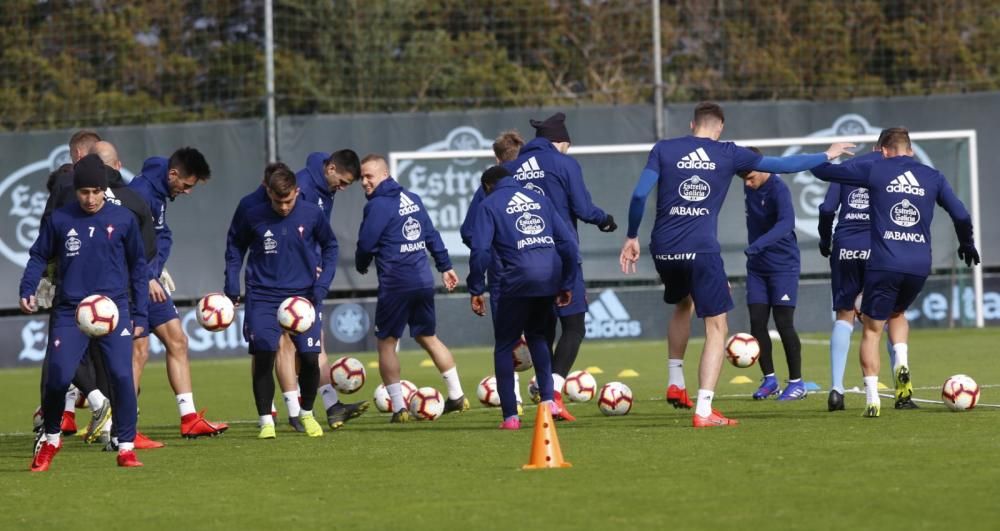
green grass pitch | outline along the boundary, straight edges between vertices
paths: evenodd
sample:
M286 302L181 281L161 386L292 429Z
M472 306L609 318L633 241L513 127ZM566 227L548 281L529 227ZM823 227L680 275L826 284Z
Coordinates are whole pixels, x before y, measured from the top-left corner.
M1000 477L1000 409L984 407L957 415L934 403L915 411L895 411L886 398L881 419L862 419L863 395L847 394L847 412L827 413L825 400L829 374L825 335L805 336L804 375L825 389L794 403L754 402L749 397L760 375L757 366L742 371L726 364L718 390L717 407L743 423L735 428L699 430L690 427L690 412L674 410L665 401L665 343L586 341L576 367L600 366L599 384L614 380L621 369L635 369L641 376L622 380L632 388L637 402L628 417L603 418L594 402L569 406L579 421L557 425L563 452L572 469L521 471L529 455L535 409L528 407L520 433L499 431L500 411L479 406L474 386L493 370L486 348L454 352L473 410L431 422L391 425L376 409L318 440L290 432L281 416L277 440L257 441L247 358L193 363L196 402L213 418L234 423L221 438L186 441L178 436L176 409L161 363L148 367L140 402L142 431L168 444L164 449L139 452L144 469L117 469L113 457L70 437L47 474L30 474L30 417L37 400L39 370L0 371L0 529L104 527L114 529L526 529L983 529L997 526L996 484ZM910 358L917 398L937 400L941 383L953 373L968 373L981 384L983 404L1000 404L999 330L914 331ZM422 352L402 352L404 378L445 389L434 368L421 368ZM695 389L699 341L692 341L686 371L689 387ZM855 333L846 385L861 385ZM347 399L369 399L380 377L371 369L365 388ZM778 375L784 377L783 350L775 343ZM747 375L755 384L731 385L730 378ZM357 355L367 364L375 354ZM891 384L888 368L881 379ZM81 410L81 424L90 416Z

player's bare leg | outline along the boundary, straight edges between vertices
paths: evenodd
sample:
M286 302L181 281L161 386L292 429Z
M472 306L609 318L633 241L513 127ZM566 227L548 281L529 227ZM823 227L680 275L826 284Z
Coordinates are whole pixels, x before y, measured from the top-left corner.
M904 313L900 312L891 315L887 323L888 334L894 355L892 368L895 385L895 397L894 408L899 409L914 409L918 408L912 400L912 387L911 376L908 363L908 345L909 325Z
M154 328L153 333L164 344L166 352L166 361L168 381L174 391L181 419L181 425L180 429L182 436L190 438L205 436L216 436L227 430L228 426L223 423L213 423L206 420L201 412L197 411L193 397L187 337L184 333L179 319L173 319ZM146 359L148 359L148 342Z
M469 403L464 395L453 356L445 344L438 339L436 335L430 336L418 336L413 339L428 353L441 375L448 389L448 398L445 403L444 414L456 411L461 412L469 409Z
M880 368L879 345L885 321L874 319L864 314L862 321L864 326L860 349L860 360L866 392L866 407L864 413L864 417L878 417L880 413L880 400L877 387Z
M694 311L693 300L688 296L675 305L674 312L668 325L667 341L668 345L668 386L666 394L667 401L676 408L691 409L693 404L687 393L683 371L683 363L691 329L691 321Z
M727 313L704 318L706 337L699 366L699 388L693 424L696 427L711 427L735 425L737 421L727 418L712 408L712 401L722 366L725 339L728 333Z
M390 423L404 423L409 421L409 414L406 402L405 402L400 384L400 366L396 350L398 339L394 337L378 338L377 346L379 361L379 373L390 397L393 414Z
M149 357L149 336L133 339L133 355L132 359L134 384L136 393L138 395L139 386L145 365Z

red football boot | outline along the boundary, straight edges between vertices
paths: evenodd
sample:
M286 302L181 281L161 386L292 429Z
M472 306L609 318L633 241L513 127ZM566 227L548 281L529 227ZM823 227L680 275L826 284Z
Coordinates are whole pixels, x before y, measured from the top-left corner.
M38 453L34 456L30 469L33 472L43 472L48 470L53 459L58 452L61 446L54 445L45 441L41 446L41 448Z
M61 429L63 435L68 436L74 435L78 430L75 420L75 412L68 411L64 411L62 416Z
M138 460L134 451L130 450L122 450L118 452L117 461L118 467L140 467L144 465Z
M553 392L553 401L558 411L553 411L553 416L555 420L572 421L576 420L575 416L569 413L563 402L561 392Z
M675 385L670 385L666 392L666 400L677 409L691 409L694 405L688 395L686 388L682 388Z
M224 423L214 423L207 421L204 417L204 409L201 412L188 414L182 417L180 430L183 437L188 438L195 438L203 436L209 436L214 437L224 432L228 429L228 425Z
M696 428L721 427L738 425L740 423L736 420L727 418L719 411L713 408L711 414L707 417L703 417L697 414L693 415L693 426Z
M163 448L164 443L150 439L141 433L137 431L133 440L135 449L140 449L142 450Z

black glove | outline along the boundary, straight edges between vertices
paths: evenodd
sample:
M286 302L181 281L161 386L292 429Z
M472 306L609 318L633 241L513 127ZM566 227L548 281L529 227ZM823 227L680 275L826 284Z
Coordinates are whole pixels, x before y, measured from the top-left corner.
M819 219L818 230L820 238L819 248L820 252L823 257L829 257L831 254L831 250L832 228L835 217L835 213L820 213Z
M967 266L980 265L980 256L974 244L970 243L960 244L957 252L960 259L964 260Z
M820 240L819 245L819 250L821 255L826 258L830 257L831 253L831 243L827 240Z
M598 225L598 229L602 232L608 233L615 231L618 227L612 215L609 214L602 223Z
M241 296L237 294L237 295L226 294L226 295L231 301L234 305L234 306L238 306L242 301Z

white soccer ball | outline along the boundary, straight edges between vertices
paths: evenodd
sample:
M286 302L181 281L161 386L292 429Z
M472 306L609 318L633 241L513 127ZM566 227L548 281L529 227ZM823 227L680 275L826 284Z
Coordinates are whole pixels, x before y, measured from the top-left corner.
M385 385L380 383L376 388L373 395L373 400L378 410L384 413L391 413L392 409L391 398ZM416 392L417 388L412 382L405 380L401 380L400 382L404 403L407 408L411 397Z
M500 407L500 399L497 387L496 377L493 374L482 379L477 386L477 395L480 402L484 405L490 407Z
M529 381L527 389L530 397L533 403L538 404L541 402L541 399L536 377L537 376L533 376Z
M93 338L107 336L117 328L119 320L119 309L113 300L103 295L96 294L85 297L78 305L76 311L76 319L79 329L86 335Z
M513 349L514 370L518 372L522 372L532 368L533 364L530 353L530 351L524 338L522 336L515 345Z
M444 399L441 393L436 389L432 387L421 387L415 392L409 402L409 407L411 415L419 420L434 420L438 418L443 414L444 408Z
M292 334L298 334L306 332L312 327L316 317L315 310L311 302L304 297L294 296L285 299L279 306L277 316L280 326L286 331Z
M584 370L578 370L572 372L566 377L564 387L565 393L571 401L578 402L586 402L592 399L595 395L597 391L597 384L595 378L588 372Z
M628 414L632 408L633 400L633 395L631 389L626 385L620 382L611 382L604 385L600 390L598 404L600 411L607 416L620 416Z
M230 298L221 293L209 293L199 300L195 313L198 323L204 328L209 331L220 331L231 325L235 317L235 308Z
M979 399L980 393L980 389L977 383L969 376L962 374L958 374L947 379L942 388L942 398L946 406L953 411L961 411L973 409L976 405Z
M732 365L741 368L747 368L755 364L760 354L760 346L757 340L750 334L741 332L733 335L728 340L726 344L726 355Z
M332 384L340 393L349 394L356 392L363 387L366 379L366 372L363 363L355 358L345 356L336 360L330 367L330 379Z

